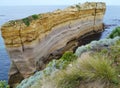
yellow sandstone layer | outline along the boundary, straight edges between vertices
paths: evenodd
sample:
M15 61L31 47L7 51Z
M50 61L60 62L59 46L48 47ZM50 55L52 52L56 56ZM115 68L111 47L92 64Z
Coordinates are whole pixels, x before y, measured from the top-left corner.
M34 16L34 15L24 19L12 21L10 21L3 25L1 29L2 35L3 38L6 46L6 48L9 53L11 60L12 63L11 68L9 74L9 83L12 84L20 81L24 78L28 77L34 73L34 72L43 68L44 67L44 63L50 60L52 56L53 57L56 57L68 50L72 49L73 47L77 46L76 41L80 36L84 36L86 34L102 31L103 31L103 17L105 13L106 7L105 3L99 2L86 2L86 3L79 5L80 4L73 6L69 7L63 10L57 10L53 12L46 13L37 15Z

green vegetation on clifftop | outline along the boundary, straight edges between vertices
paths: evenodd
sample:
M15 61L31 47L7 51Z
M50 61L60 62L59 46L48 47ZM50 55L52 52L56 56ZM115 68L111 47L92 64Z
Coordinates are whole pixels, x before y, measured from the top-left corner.
M29 26L30 24L30 19L29 18L26 18L22 19L22 20L26 26Z
M38 15L34 14L33 16L32 14L32 18L36 20L37 19L39 18Z
M29 26L31 21L34 20L39 19L37 18L41 18L41 15L37 15L35 14L31 16L26 18L22 19L23 23L27 26Z

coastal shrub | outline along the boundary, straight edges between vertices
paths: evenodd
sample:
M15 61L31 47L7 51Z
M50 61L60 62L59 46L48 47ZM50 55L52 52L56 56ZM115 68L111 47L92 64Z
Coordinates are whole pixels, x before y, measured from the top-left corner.
M112 60L111 62L107 56L106 56L94 54L94 55L92 58L91 56L86 58L83 58L80 62L80 66L79 64L82 73L81 76L88 80L88 79L91 80L102 80L102 82L114 82L112 81L117 80L117 76L115 68L111 66L112 64Z
M106 56L110 61L111 59L112 64L111 62L113 68L114 67L116 69L116 73L119 74L120 74L120 68L119 70L120 66L120 40L119 40L115 42L116 43L112 45L107 48L101 49L99 52L95 53L96 55L93 54L93 56L97 56L95 55L100 56ZM114 79L110 81L113 82L111 83L118 84L120 82L120 78L119 81L116 79ZM117 88L118 88L118 87L117 86Z
M101 55L108 56L110 60L114 61L112 62L117 62L118 65L120 61L120 40L119 40L115 42L116 43L112 45L107 48L102 49L96 54L100 55L99 54Z
M71 52L65 52L59 60L53 60L49 63L44 71L44 74L49 75L53 72L59 69L65 69L69 63L77 59L77 56Z
M37 84L37 81L41 80L44 76L49 76L61 69L65 69L69 63L77 59L77 56L71 52L65 52L61 58L57 60L52 60L46 67L43 71L36 72L35 74L28 79L23 80L20 85L17 86L17 88L22 88L20 87L24 88L27 88L35 84ZM39 85L40 87L40 82Z
M29 26L30 24L30 19L29 18L26 18L22 19L22 20L26 26Z
M77 58L76 56L80 57L82 53L89 51L95 51L102 47L106 48L106 49L99 51L97 56L97 52L96 54L96 58L100 59L101 58L106 58L111 60L109 61L108 59L106 62L108 61L110 65L111 66L111 63L115 62L120 60L118 58L120 54L119 49L119 43L115 43L120 39L119 37L117 37L113 39L104 39L97 41L91 42L91 43L81 47L79 47L76 51L74 55L72 52L67 52L58 60L52 60L46 67L43 71L36 72L34 75L29 78L24 80L19 84L17 88L29 88L27 87L36 88L41 88L42 84L45 84L40 81L43 81L42 79L44 79L44 82L46 82L46 86L45 88L55 88L50 86L51 84L52 86L56 85L61 84L62 80L61 82L62 78L65 78L67 81L67 77L69 79L68 83L64 81L64 83L68 84L70 84L66 87L63 85L65 87L60 87L62 88L72 88L69 86L76 86L80 83L80 79L81 80L86 80L90 78L91 80L98 79L100 78L98 77L96 77L94 72L94 76L92 73L93 73L92 70L86 74L80 70L80 72L78 72L79 70L74 63L78 63L77 62L80 64L76 58ZM115 76L105 76L107 77L102 76L100 77L104 80L105 80L112 82L114 84L118 84L118 80L116 79L115 74L113 75ZM120 65L116 65L115 68L116 68L118 73L120 72L119 68L120 66ZM113 72L115 71L113 70L109 70L108 74L110 74ZM109 49L110 47L114 49L113 52L110 50ZM103 68L99 66L98 66L100 69L105 70L105 68ZM61 74L59 76L55 76L53 75L57 75L57 73ZM68 75L69 71L71 72L71 75ZM49 83L50 81L50 85L49 85L47 87L47 83L48 85ZM77 77L79 80L75 80ZM116 54L117 55L113 55L115 52ZM96 59L92 57L90 57L93 59ZM51 81L55 81L55 84L53 82ZM57 78L52 78L52 77L56 77ZM54 80L52 79L56 79L56 81ZM116 53L117 51L119 53ZM116 56L117 58L117 59L115 58ZM76 69L73 68L76 67ZM65 74L65 75L63 74L64 72ZM104 75L103 72L102 75ZM60 76L64 75L63 76L63 77ZM71 80L69 80L70 77ZM46 81L47 79L49 81ZM56 88L58 88L59 87L55 87ZM100 62L103 60L99 61ZM108 69L111 69L111 67L110 68ZM109 78L112 77L114 78ZM89 56L88 58L90 58ZM114 65L113 63L112 65ZM113 86L112 88L114 88ZM103 56L105 57L102 57ZM103 64L104 66L104 63ZM77 71L74 71L75 70ZM88 74L89 73L91 74ZM42 87L43 88L45 87Z
M89 51L93 51L98 50L103 47L106 47L107 49L107 47L112 45L116 43L116 41L120 40L120 37L116 37L113 39L102 39L98 41L92 41L91 43L84 46L82 46L78 47L76 51L75 50L75 55L79 57L79 55L80 57L82 53Z
M32 14L32 18L35 20L39 18L38 15L34 14L33 16Z
M58 71L51 76L46 76L48 77L42 78L45 80L40 81L35 85L31 88L78 88L78 86L86 85L87 83L94 82L98 82L100 80L102 84L104 84L104 88L118 88L120 87L120 78L119 80L118 76L120 73L119 66L120 68L120 41L118 41L113 44L114 45L109 46L109 49L103 49L99 51L88 54L83 57L83 56L76 60L70 63L69 64L66 69L62 69ZM81 87L84 88L89 88L87 87ZM41 85L38 84L41 83ZM87 85L90 86L92 85ZM103 88L103 87L99 87L102 88ZM116 59L117 57L117 61ZM80 86L79 88L81 88Z
M109 36L109 38L113 38L117 36L120 36L120 27L116 27Z
M65 69L62 69L57 72L53 75L52 76L48 76L42 81L39 82L43 85L41 87L39 84L39 83L32 88L36 88L55 88L77 88L83 84L86 85L86 83L93 82L95 81L96 82L100 80L104 86L108 86L103 88L119 88L120 78L119 80L118 76L120 73L119 66L120 68L120 40L117 40L113 45L109 46L109 49L103 49L99 51L95 52L93 52L89 55L85 55L84 57L81 57L77 60L68 64L72 64ZM84 88L89 88L87 87L81 87ZM102 88L104 87L99 87ZM109 83L109 87L108 85Z
M10 88L10 87L7 83L6 81L0 81L0 88Z
M61 59L56 62L56 68L61 69L66 68L67 65L71 62L77 59L77 56L71 52L65 52L61 58L59 58Z
M113 65L117 67L116 68L119 74L120 74L120 41L117 41L112 47L111 45L108 55L110 59L113 59L114 63L117 63Z
M79 85L84 82L88 83L88 82L101 80L104 83L110 83L114 82L118 83L117 75L116 73L116 69L110 65L113 63L105 56L99 56L96 54L97 55L93 57L91 56L87 56L83 58L82 57L75 62L73 62L72 61L71 66L67 67L67 69L65 70L61 70L57 72L57 73L52 76L45 78L45 79L42 84L43 84L43 88L47 88L46 86L50 85L49 86L49 88L78 88Z
M117 62L119 62L120 59L120 40L118 41L112 46L111 45L109 50L108 57L110 53L111 54L110 57L111 58L115 60ZM119 60L117 60L118 58Z
M41 15L37 15L35 14L31 16L23 19L22 20L26 26L29 26L31 21L34 20L35 20L41 17Z

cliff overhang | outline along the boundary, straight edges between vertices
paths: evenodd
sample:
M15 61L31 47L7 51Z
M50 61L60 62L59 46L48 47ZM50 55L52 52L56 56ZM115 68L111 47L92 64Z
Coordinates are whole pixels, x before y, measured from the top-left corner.
M9 74L9 84L13 84L17 82L19 82L23 79L28 77L33 74L35 72L44 68L46 63L50 60L54 58L59 58L64 52L69 50L73 50L73 48L77 46L77 40L78 38L87 34L103 31L103 17L105 13L106 7L105 3L99 2L87 2L85 3L80 5L80 4L73 6L67 8L63 10L57 10L53 12L46 13L35 15L29 16L31 17L25 18L20 20L10 21L3 25L1 29L2 35L3 38L6 46L6 48L10 56L12 64L11 63L11 68Z

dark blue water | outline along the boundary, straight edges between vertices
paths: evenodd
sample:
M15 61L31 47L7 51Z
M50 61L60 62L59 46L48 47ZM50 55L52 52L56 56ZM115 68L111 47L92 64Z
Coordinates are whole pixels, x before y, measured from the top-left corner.
M67 6L12 6L12 7L10 6L8 7L0 7L0 26L4 23L10 20L18 19L26 17L33 14L37 14L45 12L50 12L56 9L62 9L66 7ZM115 29L115 27L120 25L120 14L119 16L120 12L119 11L120 7L118 6L108 6L107 9L106 14L104 18L104 22L107 26L105 30L102 34L101 38L105 38L112 30L114 27ZM7 80L8 78L8 73L10 66L10 60L8 55L5 49L4 43L2 39L1 34L0 35L0 80Z

